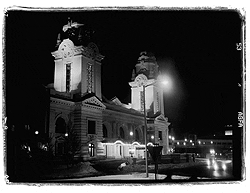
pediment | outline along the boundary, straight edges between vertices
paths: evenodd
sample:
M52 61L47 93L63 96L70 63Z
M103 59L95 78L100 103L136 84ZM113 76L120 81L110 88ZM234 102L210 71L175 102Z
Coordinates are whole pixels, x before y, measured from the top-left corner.
M168 122L168 119L161 114L155 118L157 119L155 120L162 121Z
M86 99L82 101L83 106L84 105L96 107L101 109L105 109L106 107L97 97L93 96L91 97Z

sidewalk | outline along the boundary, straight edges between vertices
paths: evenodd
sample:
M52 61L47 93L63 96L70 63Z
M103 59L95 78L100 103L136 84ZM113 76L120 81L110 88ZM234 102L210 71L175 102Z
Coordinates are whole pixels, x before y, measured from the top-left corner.
M91 177L83 178L83 180L155 180L155 174L153 173L149 173L147 178L146 176L146 173L132 173L134 174L117 175L111 175L103 176ZM162 180L166 178L167 176L168 175L161 174L157 174L157 180Z
M132 174L114 175L99 176L93 177L88 177L69 179L59 179L55 180L58 182L62 182L73 181L75 182L80 181L96 181L100 180L107 181L111 180L116 181L120 181L132 180L130 181L136 180L140 181L139 180L143 181L148 180L155 180L155 174L153 173L149 173L149 175L147 178L145 173L132 173ZM171 178L173 180L189 180L190 178L190 176L184 176L176 175L172 175ZM167 176L168 175L161 174L157 174L157 180L160 180L158 181L164 180ZM196 178L199 179L210 179L208 178ZM50 181L55 181L53 180L52 180Z

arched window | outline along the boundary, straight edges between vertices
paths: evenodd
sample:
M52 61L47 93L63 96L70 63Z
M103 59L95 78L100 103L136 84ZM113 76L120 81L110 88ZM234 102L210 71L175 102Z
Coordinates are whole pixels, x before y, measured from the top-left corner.
M106 126L103 124L103 137L106 138L108 137L108 134Z
M120 137L121 139L125 139L125 136L124 131L122 127L120 127Z
M58 133L66 133L66 123L64 119L60 117L56 120L56 125L55 132Z
M135 140L138 141L139 141L139 133L137 129L135 131Z

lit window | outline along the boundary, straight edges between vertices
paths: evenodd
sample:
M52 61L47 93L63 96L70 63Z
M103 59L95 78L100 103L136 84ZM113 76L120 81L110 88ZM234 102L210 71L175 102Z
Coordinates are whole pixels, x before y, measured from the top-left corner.
M90 144L89 145L89 153L90 157L94 157L94 144L92 143Z

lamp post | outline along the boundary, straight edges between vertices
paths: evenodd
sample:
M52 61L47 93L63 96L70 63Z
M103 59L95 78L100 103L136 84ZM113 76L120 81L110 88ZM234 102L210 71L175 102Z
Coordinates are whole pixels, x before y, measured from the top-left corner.
M145 92L146 84L143 84L143 100L144 116L144 133L145 149L145 157L146 173L146 177L148 177L148 162L147 147L147 122L146 115L147 117L146 112L146 103L145 105L146 101Z
M142 85L143 91L143 101L144 117L144 135L145 151L145 157L146 173L146 177L148 177L148 162L147 145L147 121L146 104L146 87L147 87L156 83L156 81L150 84L148 84L148 80L146 76L144 74L140 74L135 78L135 82L136 82L138 87L141 87ZM163 85L167 85L169 81L167 80L161 80L161 81Z
M148 177L148 164L147 147L147 122L146 115L147 117L146 112L146 107L145 100L146 102L145 95L145 87L146 89L148 79L147 78L144 74L140 74L135 78L135 82L136 82L138 87L143 87L143 100L144 116L144 135L145 151L145 157L146 173L146 177Z

